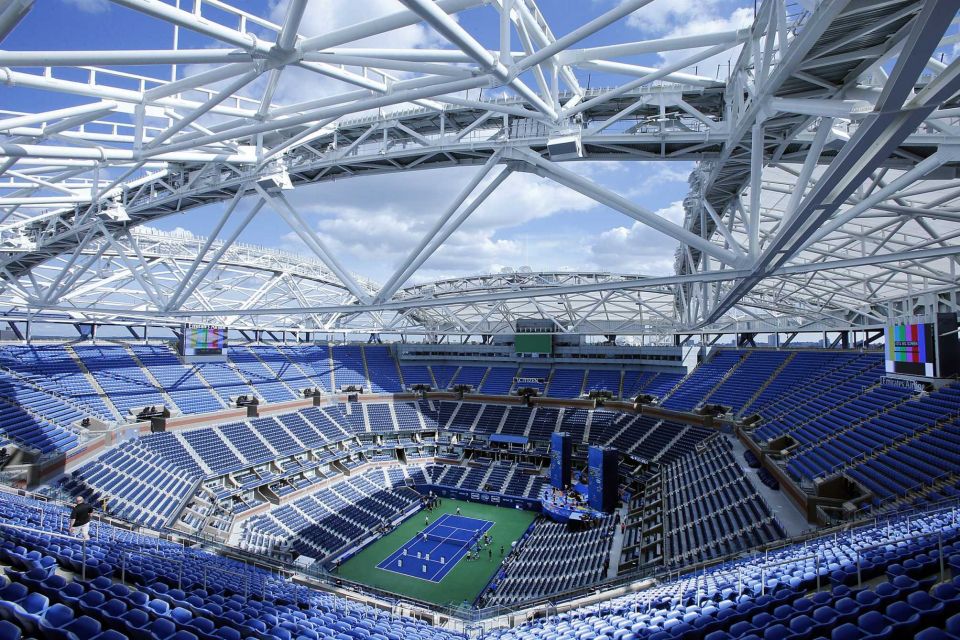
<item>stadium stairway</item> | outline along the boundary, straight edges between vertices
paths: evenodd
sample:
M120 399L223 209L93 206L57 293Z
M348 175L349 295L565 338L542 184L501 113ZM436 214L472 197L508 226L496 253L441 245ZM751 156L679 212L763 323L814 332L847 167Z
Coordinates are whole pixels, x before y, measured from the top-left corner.
M883 363L874 354L864 355L855 354L844 358L840 358L834 367L822 369L805 384L797 385L775 401L759 409L759 413L764 419L764 424L757 430L757 434L765 440L778 436L783 432L777 425L779 421L790 414L803 410L820 399L821 395L834 390L845 381L859 379L866 380L859 388L878 384L879 375L876 373Z
M89 417L101 421L90 408L77 401L73 398L62 393L52 385L43 386L20 371L10 368L0 360L0 376L5 376L10 380L10 384L27 388L43 396L45 404L47 399L61 403L74 412L84 417ZM32 404L25 402L20 402L20 404ZM42 396L36 396L38 399Z
M812 537L805 541L694 570L676 577L665 576L650 589L536 619L489 634L497 640L566 640L594 638L669 640L783 640L825 638L844 640L917 638L921 640L957 637L960 627L960 530L951 509L898 516L845 531Z
M90 386L110 413L111 417L117 421L124 421L125 418L110 399L106 392L95 378L75 351L67 344L64 348L65 353L71 358Z
M756 390L747 400L743 405L738 413L742 416L747 414L751 406L771 384L778 380L779 376L785 371L797 356L797 352L790 352L787 356L771 374Z
M818 423L818 418L839 413L845 408L852 408L856 417L845 418L838 426L836 423L830 424L830 428L816 434L808 440L806 435L799 446L791 451L787 461L795 460L812 451L829 446L836 440L843 440L876 417L891 413L904 404L915 399L912 394L899 392L897 387L897 395L884 396L882 391L893 389L879 384L866 390L863 394L849 399L849 401L821 414L814 418L796 426L786 433L800 436L799 432Z
M166 407L172 412L176 412L183 413L183 412L159 380L155 377L153 373L143 362L132 348L128 345L123 345L123 347L129 357L140 369L145 377L156 389L163 399Z

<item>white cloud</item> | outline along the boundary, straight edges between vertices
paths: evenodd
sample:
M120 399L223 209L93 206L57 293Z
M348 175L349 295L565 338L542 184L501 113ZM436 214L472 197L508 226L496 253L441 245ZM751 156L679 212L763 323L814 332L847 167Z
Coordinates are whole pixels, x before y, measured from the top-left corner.
M714 15L718 8L719 0L655 0L652 3L630 14L627 20L627 24L647 33L654 34L660 34L668 32L680 25L691 23L700 19L704 16Z
M477 169L437 170L413 174L390 174L343 181L294 192L290 197L298 209L313 220L312 224L326 243L348 266L375 279L385 279L429 231ZM423 271L432 275L429 279L452 273L459 275L495 270L503 266L519 266L531 245L498 234L562 212L585 212L597 206L592 200L548 180L525 173L514 173L502 184L447 241L425 265ZM306 249L292 233L283 238L290 248L301 252ZM533 257L541 258L543 267L556 263L547 256L540 256L535 246Z
M651 172L636 171L637 167L633 166L634 173L636 177L632 187L622 193L626 198L638 200L661 192L667 183L677 183L686 184L693 168L692 163L683 162L681 163L661 163Z
M403 9L403 5L395 0L326 0L307 4L298 32L303 36L310 37L326 34L348 26L385 16ZM280 104L294 104L356 89L356 86L309 70L287 67L283 72L273 102ZM443 39L423 22L338 46L343 47L370 47L392 49L408 49L443 46ZM269 19L278 24L283 24L289 0L283 0L272 7ZM395 71L390 74L403 79L407 74ZM348 67L348 71L358 73L359 69ZM374 75L375 80L381 79Z
M416 272L409 282L424 282L442 278L494 272L506 267L529 266L535 270L596 270L657 275L672 273L676 242L638 222L611 227L595 223L603 207L570 190L528 173L514 173L432 257ZM290 197L331 250L349 269L383 283L421 240L476 169L455 169L414 174L393 174L365 177L361 188L358 180L344 180L294 192ZM635 165L627 165L636 190L648 194L636 199L631 189L619 191L643 204L666 181L683 181L687 175L686 166L662 165L648 172ZM569 226L553 229L541 221L563 213L584 216L572 230ZM655 212L678 225L683 223L683 209L679 200ZM286 248L306 254L310 252L292 232L282 238ZM583 163L574 167L580 173L603 171Z
M675 241L667 240L662 234L639 222L634 222L630 227L621 226L609 229L592 238L589 248L589 255L592 263L597 269L646 275L663 275L672 274L674 270L674 252L677 245ZM676 224L682 224L684 213L682 201L677 201L664 208L657 210L656 214Z
M307 4L298 32L305 37L309 37L326 34L348 26L382 17L403 9L403 5L395 0L326 0L322 2L311 2ZM373 46L380 48L413 48L433 44L439 44L439 36L422 24L422 23L394 30L359 41L348 46L362 47ZM274 5L270 13L272 21L282 25L289 1L285 0Z
M66 0L67 4L72 4L80 10L89 13L102 13L108 11L110 6L108 0Z
M648 37L674 37L696 35L739 29L753 24L753 6L735 6L743 1L731 2L727 0L656 0L649 5L631 14L626 22ZM743 46L738 46L701 61L686 69L687 73L695 70L699 75L722 80L726 78L729 65L734 65ZM703 49L687 49L659 53L664 64L670 64L696 54Z

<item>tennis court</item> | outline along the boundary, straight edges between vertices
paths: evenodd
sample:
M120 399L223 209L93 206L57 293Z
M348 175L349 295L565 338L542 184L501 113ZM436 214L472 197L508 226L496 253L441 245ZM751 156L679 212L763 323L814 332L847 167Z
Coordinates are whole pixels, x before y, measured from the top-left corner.
M536 513L516 509L444 498L441 507L430 512L421 511L407 519L392 531L374 542L343 563L336 573L344 579L397 594L440 605L459 605L472 602L501 566L500 546L508 553L512 543L520 538L536 517ZM444 515L456 518L458 507L464 519L494 523L485 531L493 538L492 553L484 551L479 560L466 561L462 556L457 562L451 554L446 559L446 569L443 575L436 575L434 579L425 579L422 570L413 580L413 575L379 568L425 529L424 517L429 517L432 523L454 525L459 521L444 519ZM436 532L444 532L445 528L439 528Z
M377 565L377 568L429 581L440 582L477 542L482 536L494 526L494 522L459 515L443 514L425 529L414 536L387 558Z

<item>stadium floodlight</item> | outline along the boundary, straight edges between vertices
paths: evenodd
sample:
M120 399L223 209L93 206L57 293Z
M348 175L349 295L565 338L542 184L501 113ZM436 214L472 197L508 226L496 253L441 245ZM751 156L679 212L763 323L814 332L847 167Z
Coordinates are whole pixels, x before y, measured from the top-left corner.
M582 139L580 132L568 132L561 134L554 134L548 139L547 148L551 160L556 161L563 160L567 160L585 157Z
M114 200L100 210L100 215L110 220L120 222L125 222L131 219L125 206L119 202L115 201Z

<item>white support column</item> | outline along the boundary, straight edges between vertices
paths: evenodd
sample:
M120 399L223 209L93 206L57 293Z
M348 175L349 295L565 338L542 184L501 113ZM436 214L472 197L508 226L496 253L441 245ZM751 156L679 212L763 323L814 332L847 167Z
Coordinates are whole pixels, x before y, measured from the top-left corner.
M170 310L178 310L217 264L219 260L233 244L242 232L259 212L266 202L260 198L251 208L232 232L223 242L216 252L211 256L206 265L196 277L186 285L178 296L171 296ZM198 266L207 252L203 250L194 261ZM208 239L207 250L215 236L211 235ZM196 270L196 266L191 265L191 273ZM222 229L222 224L218 226ZM226 219L221 220L225 223ZM186 276L183 280L187 280Z
M668 236L711 255L721 262L731 265L738 264L740 259L732 252L724 249L693 233L599 185L570 171L565 169L533 152L517 150L519 156L538 169L538 173L583 194L601 203L625 214Z
M555 119L557 114L550 105L520 80L504 65L436 4L431 0L399 0L406 6L419 15L445 37L449 41L465 52L485 69L489 69L492 74L507 84L528 101L539 111L551 119Z
M751 176L750 211L748 219L744 221L746 224L749 241L748 248L751 260L755 260L760 255L760 213L762 186L762 174L764 159L764 125L759 119L752 128L751 145Z
M255 183L254 188L301 239L340 280L347 289L359 300L364 303L369 303L372 299L362 288L348 271L339 263L316 233L309 226L281 193L271 194Z
M499 62L505 65L513 64L511 52L511 13L513 0L502 0L500 10L500 53Z
M10 0L0 11L0 43L8 35L27 14L33 5L34 0Z
M383 291L381 295L384 301L390 298L406 281L463 223L510 174L511 170L505 167L500 173L496 175L486 187L472 199L466 207L445 227L430 239L430 241L401 274L390 288Z
M375 303L389 298L403 283L398 281L406 272L432 240L456 212L463 203L500 160L500 153L494 153L490 158L457 195L448 207L405 260L398 267L374 298Z

